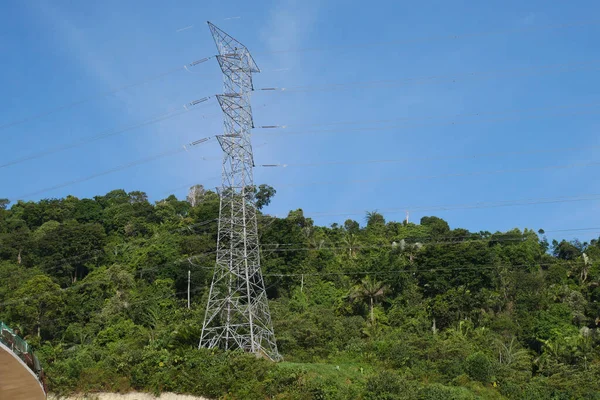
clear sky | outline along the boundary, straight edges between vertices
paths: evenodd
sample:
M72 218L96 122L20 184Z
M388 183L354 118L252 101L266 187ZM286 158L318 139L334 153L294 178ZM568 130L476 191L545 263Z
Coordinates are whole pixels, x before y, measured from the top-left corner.
M291 164L285 168L256 168L255 182L273 185L278 192L267 212L283 216L291 209L301 208L319 224L342 222L349 216L363 223L365 211L379 210L389 219L402 219L409 208L411 221L433 213L447 220L453 228L497 231L516 227L551 230L593 228L587 231L552 232L549 236L588 239L600 234L599 200L519 206L430 211L415 210L423 207L600 194L597 186L600 112L598 39L600 19L593 19L600 9L598 2L498 1L291 1L129 1L3 0L0 5L0 127L0 164L133 125L181 108L187 102L222 91L220 70L215 60L106 96L94 95L146 79L216 53L206 22L210 20L246 45L263 71L255 76L255 88L307 86L303 90L257 91L252 98L256 125L287 125L285 129L255 129L253 138L256 164ZM181 147L186 143L222 132L220 109L213 99L186 113L77 147L0 168L1 197L35 199L66 196L91 197L119 188L146 191L153 202L173 193L183 199L188 185L198 182L212 189L219 184L220 150L215 140L195 149L31 196L26 195ZM84 99L89 101L23 123L9 124ZM361 163L370 160L406 160L402 162ZM330 86L357 82L379 83Z

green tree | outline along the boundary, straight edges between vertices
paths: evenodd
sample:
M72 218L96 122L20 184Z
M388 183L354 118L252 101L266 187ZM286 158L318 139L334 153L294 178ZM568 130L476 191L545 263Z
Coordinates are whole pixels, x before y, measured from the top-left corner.
M268 206L275 195L277 191L272 187L265 184L260 184L257 190L255 187L255 193L256 207L260 210L266 206Z
M368 276L361 280L361 282L353 287L347 296L352 300L357 300L363 302L367 302L369 307L369 314L371 323L374 324L375 320L374 311L374 306L376 302L384 298L389 289L388 285L380 281L377 281Z
M48 276L42 275L38 275L25 282L14 294L14 301L9 306L9 314L12 321L17 321L25 327L28 332L35 332L39 338L43 329L48 328L53 324L53 319L60 315L63 304L64 296L59 286L53 282Z
M425 217L421 217L420 224L429 228L433 237L437 237L446 235L450 232L450 228L448 223L442 219L434 216Z

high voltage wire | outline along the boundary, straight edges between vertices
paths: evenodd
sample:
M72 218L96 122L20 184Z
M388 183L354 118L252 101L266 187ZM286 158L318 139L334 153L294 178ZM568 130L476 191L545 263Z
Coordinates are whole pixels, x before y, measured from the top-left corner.
M184 189L188 189L192 186L199 183L196 181L190 183L178 186L179 187L169 189L162 192L164 194L168 193L171 194L176 191L179 190ZM221 179L221 176L213 176L203 180L204 182L208 181L219 180ZM221 159L221 157L201 157L200 159L204 161L211 160Z
M187 290L173 293L167 295L154 297L149 299L138 300L128 301L127 306L135 305L164 299L173 298L179 295L187 294L188 292ZM56 318L52 318L52 322L66 320L74 318L72 315L66 315L61 317ZM190 293L196 293L204 289L201 287L197 287L190 290ZM11 304L18 304L23 302L19 299L16 299L9 302ZM27 297L22 301L32 300L32 297ZM105 284L105 282L94 282L97 283L101 283ZM0 303L0 306L4 304ZM42 297L39 296L35 298Z
M583 167L595 167L600 166L600 162L589 162L587 163L578 163L563 165L536 167L512 169L507 169L487 171L482 171L459 173L455 173L435 175L408 176L379 179L362 179L343 181L329 181L317 182L295 183L287 183L275 184L278 188L285 187L294 187L330 185L341 185L361 183L370 183L394 181L423 180L447 178L452 178L478 176L492 175L508 173L530 172L557 169L563 169Z
M41 158L45 156L58 153L70 149L76 148L93 142L111 137L133 130L143 127L152 125L160 122L169 119L179 116L191 111L198 110L194 106L209 99L211 96L196 100L189 103L181 108L173 109L167 112L138 123L120 129L103 131L101 133L50 149L41 151L20 157L0 164L0 169L19 164L25 162ZM212 114L206 114L202 116L207 116Z
M578 69L592 68L594 70L600 69L600 65L596 65L590 66L590 64L598 63L600 60L584 61L571 63L549 64L535 66L495 70L431 76L425 77L398 79L392 79L368 81L358 81L332 84L310 85L283 87L268 87L255 90L263 91L296 92L328 91L342 89L349 87L384 85L413 84L411 83L421 84L433 82L440 79L446 79L475 78L488 79L502 77L502 75L492 75L500 73L509 73L505 76L511 77L518 76L532 76L560 72L568 72L569 70L546 71L529 74L512 74L515 72L554 68L569 68L581 66L583 67ZM485 76L486 74L492 76Z
M348 251L349 249L356 250L390 249L394 249L396 247L392 244L380 245L344 246L316 247L302 247L290 248L284 247L262 248L263 254L268 253L310 251ZM480 239L465 239L457 241L439 241L425 242L420 244L427 245L458 245L467 243L478 242L524 242L525 240L521 238L506 238L497 240L490 238L484 238ZM599 231L592 233L600 233Z
M259 134L278 135L290 135L320 134L335 133L362 132L375 132L399 130L405 130L420 127L451 126L487 122L500 122L526 120L541 118L548 118L569 116L590 115L600 114L600 110L594 110L592 111L583 111L563 113L554 113L546 115L542 114L538 115L526 115L511 117L482 119L460 120L456 120L444 122L437 122L406 125L396 125L339 129L327 129L296 131L286 131L288 130L279 131L272 129L255 132ZM273 128L278 126L268 126L266 127Z
M600 107L600 102L596 101L594 102L561 104L539 107L534 107L516 108L498 111L493 111L485 110L477 112L471 112L448 115L428 115L412 116L388 119L378 119L362 120L308 123L277 125L269 125L257 126L258 129L286 129L292 127L315 127L324 126L347 125L378 124L383 123L420 120L462 118L470 117L491 116L517 114L541 111L549 111L567 109L577 109L593 107Z
M91 175L55 185L38 190L10 199L11 202L15 202L21 199L26 198L64 187L94 179L98 177L106 175L146 163L164 157L181 153L186 151L190 148L193 148L200 144L206 142L213 137L208 137L193 142L176 149L171 150L125 164L103 171Z
M16 120L0 125L0 130L2 130L25 123L51 115L60 111L65 110L80 105L98 98L104 97L131 88L151 82L180 71L185 70L189 67L192 67L209 60L214 57L212 56L199 60L195 61L180 67L170 69L139 81L121 86L110 90L94 94L84 98L68 103L59 106L51 109Z
M102 250L93 250L85 253L81 253L75 256L63 258L59 260L54 260L50 267L56 267L68 265L68 262L74 261L78 261L82 262L94 260L101 256L107 254ZM185 231L189 231L197 234L200 232L196 232L191 229L192 228L209 225L210 223L217 222L218 218L211 219L202 221L182 227L172 229L166 232L170 234ZM210 251L195 256L198 257L217 253L214 251ZM272 225L275 221L274 219L269 221L263 229ZM189 257L188 257L175 261L178 262L189 261ZM136 272L144 272L148 269L137 270ZM207 227L203 232L206 232Z
M423 206L419 205L407 205L402 207L386 208L378 208L378 212L390 214L409 212L423 212L442 211L463 210L493 208L522 206L566 203L592 201L600 201L600 194L582 194L584 195L519 199L511 200L485 201L468 204L448 204ZM303 212L305 217L319 218L328 217L347 217L355 215L364 215L366 210L347 210L345 211L334 211L322 212L318 211L312 212ZM288 215L278 214L266 215L277 218L284 218ZM210 179L218 179L218 177L214 177Z
M468 242L499 242L526 241L528 238L520 237L516 238L508 237L510 233L490 233L490 236L485 238L477 238L478 232L471 235L456 236L446 235L434 238L430 237L406 236L401 238L405 240L418 240L421 245L457 244ZM311 247L289 248L284 246L297 246L299 243L263 243L260 247L264 252L322 250L346 250L350 247L355 250L381 248L394 248L394 244L364 245L344 245L332 247ZM95 250L79 255L56 260L52 263L52 267L56 267L68 265L70 261L88 261L96 259L100 256L106 254L101 250ZM596 231L600 232L600 227L593 227L591 228L573 228L565 229L545 230L544 233L572 232L568 235L577 235L573 232ZM213 222L217 222L218 218L203 221L183 227L170 230L168 233L175 233L181 231L189 230L193 232L190 227L205 226ZM197 257L215 254L214 250L197 255ZM262 227L263 231L271 225L277 220L273 219L264 227ZM186 261L188 258L182 258L176 262ZM135 272L147 272L147 268Z
M418 161L431 161L442 160L465 159L492 158L497 157L526 155L552 153L557 152L563 153L564 152L596 149L600 149L600 146L582 146L580 147L574 147L547 149L537 149L518 151L483 153L468 154L451 156L436 156L408 157L397 159L386 159L335 161L322 161L299 163L258 164L256 167L267 168L305 167L337 165L360 165L386 163L404 163Z
M21 199L33 196L93 179L102 176L123 170L155 160L164 157L181 153L213 137L212 136L207 138L201 139L176 149L171 150L142 159L138 160L81 178L63 183L50 187L45 188L29 193L10 199L11 203ZM8 163L10 165L32 159L63 150L63 147L68 148L75 147L80 144L75 145L69 145L53 149L46 152L39 153ZM185 112L192 110L190 107L194 106L211 98L213 96L209 96L189 103L185 106ZM93 141L106 136L106 134L102 134L86 140ZM221 157L202 157L201 160L208 160L217 159ZM206 179L209 180L216 179L221 177L215 177ZM0 168L4 167L2 164ZM130 127L129 129L134 129Z
M0 164L0 169L17 164L76 147L122 133L136 128L153 124L168 118L194 110L193 106L205 102L214 96L209 96L191 102L185 105L183 111L161 118L157 118L134 125L115 131L107 131L86 139L52 149L36 153L13 160L4 164ZM119 171L163 157L180 153L187 150L188 146L192 147L198 144L198 140L175 150L169 151L152 156L145 159L139 160L85 177L80 179L60 184L56 186L24 195L26 197L32 196L63 187L89 180L111 173ZM204 161L216 159L221 157L200 157Z
M265 277L284 277L317 276L378 275L385 275L390 276L394 275L426 273L445 271L467 271L471 270L476 271L503 268L518 268L547 267L560 264L566 264L571 266L575 263L571 262L565 263L558 261L556 262L521 264L487 264L464 267L446 267L424 268L415 268L391 271L357 271L323 272L290 273L284 274L273 273L262 275ZM16 299L0 303L0 306L3 306L20 303L24 301L33 300L40 298L42 294ZM84 283L61 290L63 292L80 289L85 286L101 284L107 283L103 281L96 281L94 282ZM158 271L162 267L180 262L181 260L167 263L160 266L146 268L144 272L153 271ZM204 255L194 255L182 260L185 261L190 261L190 264L198 268L205 269L214 269L210 267L203 267L192 263L190 260ZM186 294L188 291L180 291L160 298L174 297L181 294ZM140 303L156 300L154 298L140 301ZM190 291L194 292L204 289L199 287Z
M401 238L405 240L419 240L421 245L460 244L475 242L524 242L528 238L520 237L516 238L508 237L509 233L496 233L494 237L490 236L486 238L476 238L477 232L469 236L452 236L448 235L437 238L428 237L408 236ZM261 249L265 252L321 251L322 250L346 250L350 247L355 250L386 248L395 248L394 244L364 245L356 245L352 246L346 245L330 247L319 247L279 248L285 246L297 246L297 243L267 243L261 245ZM149 267L134 271L140 273L157 270L157 268L174 263L189 261L193 258L197 258L207 256L215 253L215 250L202 253L192 256L184 257L173 262L166 263L158 267ZM595 230L600 230L600 226L591 228L577 228L550 230L546 230L545 233L567 232L577 232ZM102 251L95 250L86 254L94 254L93 257L84 258L83 260L90 260L97 257ZM59 260L62 262L81 258L85 253L84 254ZM217 219L211 219L192 225L205 225L211 222L217 221ZM66 263L55 263L54 266L67 265ZM170 233L183 229L188 229L184 227L171 231ZM266 246L279 246L273 249ZM441 239L453 239L451 240L439 240ZM201 267L210 269L213 267Z
M355 271L333 272L322 272L288 273L284 274L276 273L269 273L262 275L265 277L290 277L313 276L354 276L358 275L389 276L411 274L431 273L436 272L469 271L496 270L500 268L516 268L514 269L537 267L549 267L553 265L565 264L572 267L574 263L570 262L565 263L558 261L557 262L547 263L515 264L486 264L467 267L445 267L423 268L417 268L388 271ZM129 305L148 302L173 297L187 293L188 290L154 298L129 302ZM24 298L15 299L1 303L0 306L15 304L30 300L34 300L41 297L41 294L36 296L31 296ZM61 290L65 291L71 289L78 289L85 284L82 284ZM195 293L203 289L202 287L196 287L195 289L191 289L190 292ZM90 282L90 284L104 284L107 282L99 281L94 282ZM63 320L71 317L66 316L52 320ZM151 267L152 270L157 270L157 267ZM192 266L200 267L192 263ZM170 265L170 263L164 265Z
M424 245L455 244L478 242L525 242L530 238L525 236L525 232L519 232L520 237L512 237L514 234L510 232L498 232L494 233L488 232L485 235L480 232L474 232L468 235L461 235L421 236L402 236L399 240L408 240L415 241L415 243L406 243L407 246L417 243ZM297 246L299 243L263 243L260 247L276 247L273 249L265 248L264 251L280 251L295 250L299 251L308 250L340 250L352 248L357 250L379 248L396 248L401 245L398 243L367 245L354 245L344 244L332 247L309 247L289 248L284 246ZM589 228L572 228L544 230L543 236L548 233L581 232L600 233L600 227L593 227ZM576 235L576 233L570 233L570 235Z
M165 263L158 266L144 268L134 271L135 274L142 274L146 272L160 271L165 266L184 262L188 262L196 267L209 270L213 270L213 267L204 267L193 263L191 260L217 253L213 250L181 258L177 260ZM504 242L507 241L523 241L526 239L520 238L513 238L501 237L506 234L500 234L500 237L475 239L465 240L460 242L452 241L443 242L438 240L427 242L422 242L422 244L461 244L479 241ZM269 249L263 249L263 251L270 252L284 251L287 252L298 251L343 250L347 250L349 246L339 246L341 247L318 248L311 247L299 248ZM380 272L372 271L357 272L355 271L344 273L316 273L294 274L268 274L264 276L284 276L317 275L350 275L376 273ZM93 282L85 282L66 288L60 290L64 292L81 289L91 285L104 284L104 281L95 281ZM43 295L39 294L33 296L2 302L0 306L4 306L28 300L35 300ZM351 247L357 250L379 248L394 248L393 244L387 245L356 246ZM586 231L600 228L573 228L571 229L548 230L548 232ZM215 219L200 222L193 225L206 224L215 221ZM508 265L497 265L492 267L495 268L506 266L518 267L519 266L510 264ZM63 259L62 261L80 258L82 255ZM407 272L431 272L431 269L420 271L416 271L412 270ZM453 239L466 238L470 238L467 236L460 236ZM287 244L277 244L281 246L294 244L289 243ZM479 266L471 269L483 269ZM176 293L175 295L188 293L187 292ZM532 265L520 265L530 267ZM410 236L404 239L411 239ZM552 265L557 263L545 264ZM89 252L96 253L100 251Z
M317 272L277 274L278 273L269 274L265 274L264 277L290 277L313 276L343 276L362 275L385 276L391 276L409 274L415 274L439 272L468 271L494 270L500 268L508 267L517 268L546 267L561 264L559 261L554 263L548 263L516 264L497 264L499 265L487 264L479 265L471 267L450 267L418 268L389 271L356 271L334 272ZM572 266L572 263L565 263L568 265Z
M388 41L374 42L359 44L339 45L309 48L288 49L260 52L254 54L273 54L306 52L325 51L353 49L405 44L410 44L450 40L464 39L509 34L514 34L531 32L549 30L558 30L579 27L592 26L600 24L600 20L582 20L569 23L540 25L518 28L513 28L502 30L473 32L469 33L432 36L408 39L404 39Z
M417 38L406 40L402 40L340 46L331 46L319 48L291 49L257 53L258 54L270 54L294 52L325 51L340 49L366 48L394 44L405 44L445 40L452 40L524 32L530 32L548 30L557 30L575 27L591 26L600 24L599 20L588 20L569 23L541 25L524 28L469 33ZM0 125L0 130L5 129L41 118L79 105L100 97L104 97L126 89L142 85L183 70L193 67L214 57L210 56L190 63L183 66L170 69L136 82L128 84L106 91L95 94L60 106Z
M144 268L137 270L133 271L134 274L149 272L158 271L167 266L188 261L192 259L196 259L208 255L216 253L215 251L211 251L198 254L180 258L180 259L164 263L157 266ZM107 282L100 280L96 281L79 283L76 285L65 288L59 289L63 292L68 292L81 289L90 286L101 284L105 284ZM39 295L29 296L25 298L0 303L0 306L10 305L21 300L34 300L44 295L45 294L37 294ZM116 263L112 265L119 265Z
M414 275L424 273L464 271L472 271L495 270L502 268L513 268L518 269L522 268L543 267L549 267L553 265L562 265L573 266L574 262L562 262L558 261L549 263L513 264L487 264L465 267L445 267L423 268L414 268L390 271L355 271L333 272L320 272L288 273L284 274L278 273L267 273L262 276L267 277L280 278L287 277L320 276L351 276L364 275L379 276ZM142 300L135 300L127 303L130 305L139 304L174 297L188 293L188 290ZM38 295L15 299L1 303L0 306L18 304L30 300L34 300L41 297L42 293ZM82 288L86 283L61 290L63 291ZM203 287L197 287L190 290L190 293L195 293L204 289ZM59 318L54 318L53 321L71 318L71 316L64 316ZM89 284L104 284L107 283L103 281L89 282ZM159 267L151 267L150 269L156 271ZM192 263L190 264L197 267L200 267ZM173 263L168 263L164 265L169 265ZM268 287L276 286L275 284Z
M478 232L471 235L454 236L446 235L434 238L430 237L408 236L401 238L405 240L418 240L422 245L439 244L459 244L467 242L483 241L498 242L524 241L528 238L520 237L516 238L508 237L510 233L495 233L486 238L477 238ZM280 247L289 246L297 246L297 243L265 243L260 246L264 252L283 251L300 251L309 250L313 251L337 249L338 250L347 250L349 245L338 246L334 248L330 247L324 248L306 247L293 249L289 248L279 249L275 249L268 248L274 246ZM106 253L101 250L94 250L89 252L79 254L75 256L63 258L59 260L54 260L51 266L55 267L68 265L71 261L78 261L82 262L93 260ZM211 223L219 221L217 217L185 226L169 230L168 233L174 233L188 230L192 231L191 227L205 226ZM545 230L544 234L548 233L569 232L580 232L585 231L600 230L600 227L589 227L585 228L576 228ZM191 263L191 259L207 256L215 253L215 250L202 253L192 256L184 257L175 261L163 264L158 267L187 261ZM353 245L352 248L357 250L369 248L385 248L389 247L394 248L394 244L366 245ZM157 267L149 267L134 271L137 273L142 273L156 270ZM90 283L84 283L63 290L77 289ZM269 228L277 219L273 218L265 225ZM469 239L458 242L459 239Z
M563 203L589 201L600 201L600 194L588 194L590 195L567 196L513 200L504 200L493 202L481 202L469 204L455 204L431 206L416 206L418 205L391 208L385 209L378 209L378 212L390 214L399 213L403 213L407 211L412 212L462 210L490 208L508 207L532 205ZM349 211L323 212L309 212L303 215L315 218L337 216L364 215L366 210L351 210ZM282 216L274 215L274 217L284 217Z
M53 154L68 149L76 147L98 140L125 132L130 130L149 125L180 115L189 110L185 105L185 111L176 112L178 109L172 110L164 114L159 115L146 121L115 131L110 130L89 138L52 149L36 153L18 158L0 165L1 168L21 163L30 160L39 158L49 154ZM403 120L418 119L423 119L423 117L364 121L324 123L318 124L307 124L303 126L317 126L372 123L387 122ZM589 107L596 106L599 104L591 104L559 106L555 108ZM317 131L295 132L286 132L286 134L296 134L328 132L334 131L316 130ZM526 109L518 110L519 109L496 113L486 113L491 115L521 112ZM479 116L485 113L457 114L453 117ZM273 126L261 126L261 128L287 128L291 125L271 125ZM370 128L367 130L382 130L393 129L395 126L388 127ZM556 107L546 107L542 108L533 108L529 110L538 110L551 109ZM459 123L478 122L476 121L462 121L458 122L452 122L451 124ZM193 105L198 104L198 102L192 102L188 105ZM429 117L432 118L445 118L443 117ZM355 130L364 129L363 127ZM597 62L591 61L586 63ZM568 64L560 64L563 66ZM285 88L280 89L285 91ZM205 98L202 101L209 99ZM472 75L473 73L466 75Z
M91 179L98 176L117 171L118 170L132 166L141 164L141 163L150 161L154 159L175 153L174 151L169 151L146 159L133 162L124 166L118 167L114 169L97 174L91 177L86 178L85 180ZM550 27L549 26L542 29L556 29L563 28L571 26L584 25L588 25L593 24L589 22L587 23L571 24L567 24ZM489 33L484 33L456 36L453 38L463 37L467 37L477 35L483 35L498 34L498 32L487 32ZM27 122L27 120L22 120L6 125L0 125L0 129L6 128L13 125L21 123ZM298 276L301 274L274 274L272 275L264 275L267 276ZM66 185L62 185L53 187L49 189L44 189L44 191L48 190L52 190L59 187L63 187ZM72 103L66 107L70 107L75 105L79 103ZM561 168L565 166L559 166L557 167L544 167L547 168ZM69 185L77 182L78 181L73 181L66 184ZM197 142L195 142L190 145L194 146L200 143ZM308 49L300 50L301 51L313 51ZM49 113L60 111L60 109L55 109L56 110ZM373 273L373 271L367 271L364 273ZM179 149L177 153L183 151L183 149ZM584 229L597 229L595 228L581 228ZM429 269L425 271L428 272L434 269ZM44 114L40 116L48 115L48 113L44 113ZM204 256L211 253L204 253L203 256ZM493 266L493 268L497 268L499 266ZM599 22L593 22L594 25ZM175 72L171 71L165 74ZM329 273L324 273L321 275L325 275ZM133 84L138 85L143 83ZM39 191L34 194L39 194ZM344 250L348 247L343 247ZM413 271L405 271L408 272L415 272ZM538 27L539 30L543 28ZM289 250L295 250L293 249L286 249ZM89 101L88 99L83 101ZM592 163L595 165L598 163ZM353 274L352 272L347 274ZM186 293L185 291L180 293ZM145 301L151 301L150 299ZM181 68L176 69L180 70ZM156 270L156 267L153 268ZM36 118L35 116L32 118Z
M58 267L67 265L71 262L75 261L84 262L93 260L97 258L106 254L103 250L95 250L87 252L81 253L75 256L68 257L53 261L50 266L53 267ZM174 233L188 230L197 234L199 232L195 232L190 228L193 228L201 226L205 226L213 222L218 221L218 218L207 220L192 224L183 227L172 229L166 233ZM212 252L202 253L205 255L216 253L213 250ZM274 222L270 222L267 226L269 226ZM187 259L183 259L178 261L184 261ZM140 271L144 273L145 269Z

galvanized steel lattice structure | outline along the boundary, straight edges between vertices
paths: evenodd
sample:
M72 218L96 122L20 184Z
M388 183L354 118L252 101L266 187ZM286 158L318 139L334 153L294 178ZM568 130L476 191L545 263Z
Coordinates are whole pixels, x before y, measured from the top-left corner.
M263 277L261 272L253 174L254 161L251 140L251 131L253 124L250 96L253 89L252 73L261 72L246 47L210 22L209 27L219 52L217 58L224 77L224 94L216 96L223 111L225 133L217 138L223 150L222 175L222 186L219 191L220 205L216 264L208 300L199 346L208 348L241 349L276 361L281 358L278 352L270 315Z

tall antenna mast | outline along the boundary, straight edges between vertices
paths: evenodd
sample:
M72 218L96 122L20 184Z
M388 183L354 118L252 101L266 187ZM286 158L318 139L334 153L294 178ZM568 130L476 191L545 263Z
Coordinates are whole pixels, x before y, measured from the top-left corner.
M216 265L209 294L199 347L231 349L239 348L276 361L282 359L278 352L271 320L263 277L261 272L253 174L254 161L251 140L251 130L254 126L250 101L250 95L253 89L252 74L260 71L246 47L208 21L211 32L219 53L217 59L222 70L224 79L224 94L216 96L223 111L225 133L217 138L223 150L222 175L222 186L219 190L220 204Z

